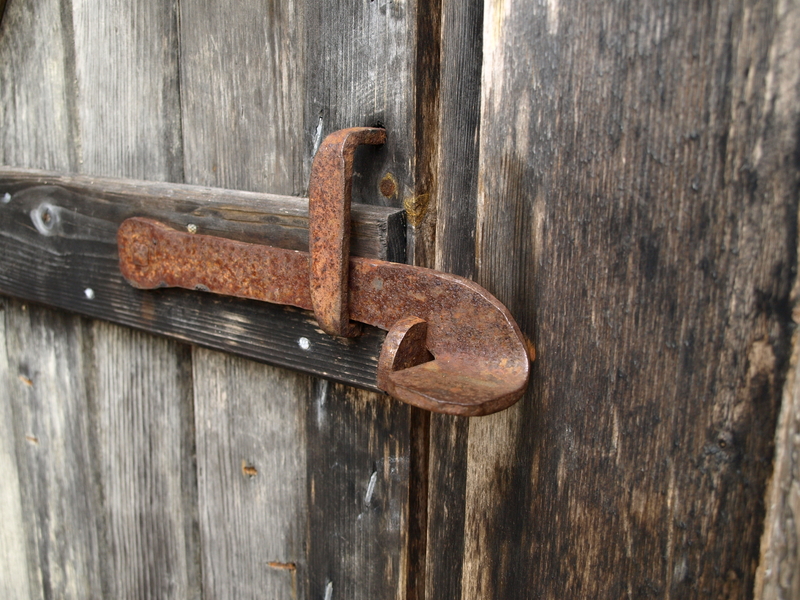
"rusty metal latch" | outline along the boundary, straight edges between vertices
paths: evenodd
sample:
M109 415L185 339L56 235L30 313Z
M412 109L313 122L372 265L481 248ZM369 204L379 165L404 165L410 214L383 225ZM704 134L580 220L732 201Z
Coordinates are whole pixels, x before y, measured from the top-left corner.
M377 373L377 387L405 402L435 412L469 416L485 415L507 408L521 397L528 383L530 363L524 338L507 309L487 291L470 280L429 269L385 261L349 256L350 222L353 158L358 144L383 144L387 136L382 128L354 128L333 132L323 141L314 159L309 189L309 253L179 231L152 219L133 217L122 222L117 236L121 273L136 288L180 287L287 305L313 311L322 329L333 336L358 336L361 322L389 331L380 354Z

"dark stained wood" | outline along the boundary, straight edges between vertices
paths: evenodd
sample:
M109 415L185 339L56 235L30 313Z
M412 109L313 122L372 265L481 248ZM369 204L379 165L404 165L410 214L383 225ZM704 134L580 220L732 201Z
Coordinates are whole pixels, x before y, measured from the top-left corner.
M482 48L483 2L471 1L443 4L441 22L441 71L436 201L436 268L467 277L474 277L476 215ZM427 543L426 598L457 598L461 595L462 561L453 561L451 557L463 555L464 541L468 419L440 415L430 415L429 502Z
M308 598L321 598L350 598L376 600L405 598L409 566L408 562L409 476L411 410L397 402L318 381L312 395L307 424L309 488ZM362 203L402 206L417 196L416 151L421 132L417 129L416 41L420 2L307 2L305 8L305 41L306 78L304 128L304 162L309 165L319 143L328 133L344 127L383 125L387 131L387 143L380 148L363 147L356 153L353 199ZM318 403L324 403L325 420L317 421ZM371 498L367 499L373 476L375 483ZM388 194L381 193L381 181L392 182L383 188ZM413 260L413 246L407 258Z
M308 598L345 598L357 600L380 598L404 598L406 590L407 528L409 461L409 414L412 409L388 397L375 399L375 394L317 379L314 385L307 413L309 534L308 545Z
M257 194L220 191L169 184L139 184L95 177L94 184L107 191L88 197L84 178L5 169L0 170L0 196L9 193L12 198L0 204L0 245L5 259L0 270L0 287L5 293L236 353L370 387L375 387L375 372L383 334L372 328L360 339L346 343L321 333L311 314L278 306L175 290L143 291L133 289L120 275L116 247L116 228L127 217L146 213L179 228L195 223L198 232L303 249L307 243L307 205L300 199ZM383 257L397 248L402 237L402 213L377 206L356 209L354 244L359 252ZM302 348L297 342L302 336L309 340L314 352ZM28 188L31 183L60 184Z
M380 147L361 147L356 155L355 168L358 175L353 182L353 201L362 203L402 206L404 198L414 196L415 126L415 66L416 2L360 2L356 3L308 2L305 6L305 102L303 144L303 154L307 173L317 148L326 135L341 128L359 126L381 126L387 129L387 143ZM396 190L387 197L379 191L380 182L388 173L396 181Z
M179 184L69 174L0 166L0 210L27 214L32 222L24 228L38 227L42 235L80 239L92 235L102 239L113 238L117 227L124 219L134 216L145 216L159 220L177 229L186 229L191 223L196 233L297 250L308 251L308 200L304 198ZM396 262L404 262L405 230L402 210L354 203L351 208L351 254ZM47 219L54 218L55 222L44 222L31 215L35 209L48 210L50 214L39 215ZM93 233L82 234L82 228Z
M306 593L307 566L305 542L308 530L305 497L306 466L305 415L310 386L309 377L198 349L193 354L198 440L199 489L204 593L213 598L314 598ZM301 194L306 186L303 157L303 96L305 73L302 3L291 1L249 1L232 6L201 0L181 1L181 82L186 181L190 183L282 194ZM298 366L316 365L312 372L327 374L358 371L371 361L337 365L339 357L349 362L347 348L320 331L312 316L279 308L271 314L259 338L284 341L276 359L296 354ZM248 331L254 322L265 323L262 310L237 325ZM310 350L303 350L297 343L302 336L311 342ZM322 356L337 358L320 370Z
M731 2L686 6L644 1L610 5L561 2L532 7L515 2L488 2L484 22L484 49L476 244L477 279L504 302L538 350L529 394L511 410L469 423L462 598L752 597L765 509L764 496L772 464L774 432L792 345L791 289L797 266L798 61L792 61L800 34L797 8L769 3Z

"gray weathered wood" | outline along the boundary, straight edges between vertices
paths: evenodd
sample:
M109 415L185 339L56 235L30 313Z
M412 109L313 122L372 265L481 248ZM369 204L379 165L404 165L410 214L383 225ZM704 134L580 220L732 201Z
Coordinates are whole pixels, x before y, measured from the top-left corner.
M794 349L784 391L782 405L775 437L776 450L774 468L766 496L766 515L761 543L761 550L753 597L762 600L791 600L800 597L800 371L798 367L799 350L796 338Z
M12 408L25 533L30 598L59 597L75 599L102 595L99 540L95 518L97 493L89 449L82 352L83 328L79 319L36 309L28 311L18 302L10 302L5 313L8 371L12 380L0 398ZM33 3L17 2L8 6L0 32L0 142L2 164L68 170L77 166L70 106L66 99L73 94L74 62L69 6L52 0Z
M0 492L0 551L0 598L31 598L29 581L24 521L21 501L13 416L13 408L11 404L9 391L11 387L5 332L5 301L0 297L0 391L0 433Z
M203 588L208 598L305 597L307 520L304 499L306 452L303 416L309 392L309 378L197 349L193 354L198 439L199 501L203 547ZM284 194L300 194L306 186L302 152L302 104L304 80L302 7L294 2L248 2L233 9L221 4L193 0L181 2L182 100L186 182ZM297 349L297 337L288 338Z
M191 462L193 442L186 441L189 380L183 354L172 343L99 324L88 323L36 309L34 323L18 309L9 319L17 342L8 358L37 374L36 402L18 409L17 444L24 446L25 429L40 429L47 443L39 443L37 457L29 457L24 477L41 470L42 479L23 482L23 493L34 510L29 526L31 579L46 597L128 596L195 597L192 564L197 564L192 511L194 473L182 466ZM173 177L178 126L177 63L167 55L175 52L177 31L174 6L153 6L130 12L122 3L40 3L34 9L10 7L4 26L21 36L6 49L10 67L2 87L15 95L4 99L4 164L152 178ZM39 19L46 9L55 16L48 22ZM49 353L55 353L52 364L46 363ZM150 511L154 498L160 507Z
M203 592L207 598L292 598L305 597L297 570L305 568L306 452L303 405L296 396L309 390L310 379L280 369L268 367L216 352L197 350L195 354L195 381L202 383L195 388L200 518L203 540Z
M94 401L97 455L104 458L97 468L102 485L105 545L104 562L104 594L110 597L142 596L182 598L199 596L198 541L194 524L194 474L190 468L194 443L187 425L192 420L189 351L165 340L97 322L91 324L91 392ZM78 132L79 172L154 180L180 180L182 173L177 47L177 2L134 4L123 2L72 2L75 67L75 110Z
M85 374L87 367L83 349L86 341L86 324L80 318L13 301L7 314L6 335L9 373L13 375L6 393L12 404L22 503L26 528L28 575L32 598L80 598L104 596L103 565L106 548L103 532L102 489L95 470L97 463L92 446L93 435Z
M477 279L504 302L538 350L530 390L520 403L504 413L469 422L462 598L750 597L753 591L776 422L791 346L791 283L797 268L797 208L798 62L789 60L799 36L796 8L777 3L725 2L692 7L645 1L611 5L563 2L532 5L516 1L486 3L476 245Z

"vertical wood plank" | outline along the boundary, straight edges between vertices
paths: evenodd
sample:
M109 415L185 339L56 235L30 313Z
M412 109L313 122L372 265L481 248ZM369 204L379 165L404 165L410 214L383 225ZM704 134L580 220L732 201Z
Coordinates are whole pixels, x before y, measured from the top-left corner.
M796 328L793 337L793 350L789 365L775 437L775 456L772 476L765 498L766 512L754 597L760 600L787 600L800 597L800 375L797 370L800 363L800 340ZM773 100L777 105L776 112L783 114L795 112L800 80L800 44L796 41L800 28L800 11L794 3L779 0L775 5L775 27L769 55L771 77L769 81ZM800 126L795 131L795 149L792 163L788 162L789 177L782 184L788 187L783 193L794 194L796 202L800 195ZM795 327L800 321L797 306L800 295L800 281L795 272L794 285L790 299Z
M91 326L91 394L95 407L95 447L103 495L104 531L107 553L104 557L105 593L111 597L162 597L183 598L199 596L199 551L195 520L196 489L193 456L190 354L186 348L169 341L95 321ZM178 67L177 3L97 2L73 3L72 14L75 40L76 118L79 124L80 172L142 179L181 181L183 164L180 134L180 109Z
M70 71L72 40L62 21L69 21L69 11L63 10L59 0L49 0L35 3L16 2L8 7L0 29L0 76L3 82L0 86L0 148L2 164L65 171L78 162L73 147L73 121L70 114L71 102L67 99L73 96L74 70Z
M0 598L31 598L30 590L25 535L14 430L13 409L9 392L11 386L5 329L5 300L0 297L0 390L4 390L0 395L0 479L3 483L0 487L0 563Z
M396 599L405 598L406 591L409 457L409 409L386 397L317 379L307 416L309 529L308 550L308 598Z
M304 598L297 571L304 566L305 522L305 445L303 405L297 397L310 383L310 379L284 370L265 366L224 354L198 349L195 353L195 381L204 384L197 387L198 470L201 489L201 516L204 550L204 596L210 598Z
M436 269L472 278L475 270L475 237L480 124L480 108L483 1L471 0L463 2L446 2L442 5L440 110L436 202ZM458 598L461 592L463 561L453 561L452 556L463 556L466 498L468 419L443 415L432 415L430 429L430 454L426 584L426 598Z
M800 377L799 368L800 349L796 335L791 363L791 369L787 377L782 406L775 437L776 449L773 474L766 495L767 510L761 544L761 551L753 597L759 600L789 600L800 597Z
M98 535L99 496L89 444L90 429L86 400L83 357L84 327L79 319L9 301L5 314L9 385L1 396L6 414L11 407L26 541L27 576L31 598L81 598L102 596L101 539ZM6 8L0 38L0 112L3 164L65 170L77 168L76 123L74 116L74 52L70 3L50 1L32 3L16 2Z
M103 558L106 597L198 598L200 594L196 504L197 498L194 453L194 422L189 347L153 338L147 334L95 321L90 328L91 365L88 394L93 400L91 445L98 477L102 483L102 506L106 552Z
M646 1L596 5L573 2L491 2L486 3L477 238L477 279L505 303L537 348L530 391L520 404L501 414L470 422L463 598L663 597L751 597L753 590L776 421L791 349L791 285L797 269L797 202L798 88L778 85L780 79L796 80L797 62L783 62L783 39L798 39L796 7L780 12L781 3L734 1L688 7ZM789 26L792 38L775 34Z
M14 426L21 486L21 495L27 534L29 581L33 598L83 598L104 596L102 558L105 550L102 529L101 496L94 468L96 464L91 445L92 433L84 374L85 363L83 348L85 337L84 323L77 317L11 301L14 311L7 320L6 330L10 380L9 396L14 404Z
M364 147L357 153L353 186L353 199L357 202L401 207L404 199L413 199L415 192L414 174L415 166L415 94L414 81L416 18L416 3L379 0L375 2L342 3L334 2L307 2L304 7L306 18L306 74L304 156L307 172L317 148L326 135L341 128L357 126L384 126L388 134L387 144L379 148ZM397 184L387 196L379 191L380 180L389 174Z
M194 383L196 395L196 418L204 596L208 598L305 597L307 523L305 494L306 482L305 408L311 384L306 376L198 349L194 353ZM183 131L185 147L185 176L188 183L276 193L300 194L305 186L303 154L304 33L302 5L295 2L247 2L235 8L201 0L184 0L181 4L181 31Z
M372 600L402 598L414 591L407 585L410 572L408 543L411 409L379 395L352 390L320 381L316 384L307 419L309 501L309 598L351 598ZM380 148L364 147L356 155L353 197L362 203L406 206L422 221L430 198L417 179L429 166L417 164L420 147L431 153L432 142L421 129L434 112L436 81L418 90L418 50L416 42L423 13L432 19L439 15L421 10L416 2L383 1L351 3L310 2L306 4L306 66L305 163L309 165L319 143L328 134L340 128L364 125L381 125L387 128L388 142ZM413 237L408 259L415 261ZM417 119L417 111L424 105L427 114ZM391 182L381 192L380 181ZM428 23L434 31L439 25Z

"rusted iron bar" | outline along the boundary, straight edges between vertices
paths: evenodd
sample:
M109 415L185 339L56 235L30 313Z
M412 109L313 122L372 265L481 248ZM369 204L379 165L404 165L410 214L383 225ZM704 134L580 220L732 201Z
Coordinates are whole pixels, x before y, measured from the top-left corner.
M380 362L379 386L404 402L438 412L470 416L489 414L508 407L520 397L528 383L529 361L523 337L508 311L487 291L467 279L428 269L373 259L349 258L348 301L351 319L392 331ZM312 257L307 253L178 231L147 218L126 219L117 234L121 268L124 277L138 288L178 287L313 309L308 273ZM426 359L421 344L434 360L407 367L392 346L407 337L406 318L413 317L428 324L426 334L409 340L417 360Z
M379 145L385 143L386 133L384 129L359 127L340 130L328 135L321 144L314 158L309 186L309 247L311 256L310 279L311 296L315 315L322 329L333 336L356 337L361 328L350 322L347 291L350 248L350 211L354 154L357 146L362 144Z

